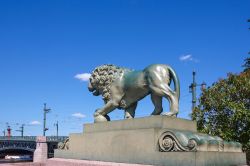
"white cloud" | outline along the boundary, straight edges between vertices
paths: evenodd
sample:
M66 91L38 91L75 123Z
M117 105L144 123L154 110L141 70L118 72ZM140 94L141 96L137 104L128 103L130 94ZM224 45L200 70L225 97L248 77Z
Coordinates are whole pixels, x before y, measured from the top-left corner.
M75 78L80 80L83 81L89 81L89 79L91 75L90 73L84 73L80 74L77 74L74 76Z
M199 61L199 60L195 58L190 54L186 54L188 55L183 55L179 57L179 60L182 61L192 61L198 63Z
M32 121L28 124L33 125L38 125L42 124L38 121L34 120L35 121Z
M83 114L78 112L78 113L71 114L73 115L71 116L78 118L83 118L87 116Z
M187 54L189 55L183 55L179 57L179 60L182 61L192 61L193 59L191 54Z

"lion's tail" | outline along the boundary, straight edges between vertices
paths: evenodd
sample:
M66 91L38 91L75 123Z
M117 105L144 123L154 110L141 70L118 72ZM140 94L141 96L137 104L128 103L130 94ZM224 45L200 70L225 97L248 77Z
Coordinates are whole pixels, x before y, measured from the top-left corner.
M167 66L170 74L170 78L173 79L174 83L174 87L175 89L174 90L176 94L178 99L180 98L180 86L179 79L176 73L173 68L172 68L169 66Z

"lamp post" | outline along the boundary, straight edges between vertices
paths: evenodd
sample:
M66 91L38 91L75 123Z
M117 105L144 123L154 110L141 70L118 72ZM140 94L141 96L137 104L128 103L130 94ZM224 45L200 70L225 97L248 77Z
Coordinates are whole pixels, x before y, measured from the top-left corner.
M12 130L10 126L8 124L7 129L7 135L9 139L11 136L11 130Z
M58 140L58 130L59 128L58 121L53 125L56 126L56 136Z
M250 23L250 19L249 19L246 21ZM250 30L250 27L249 28Z
M44 113L43 126L43 136L47 135L46 134L47 129L48 131L48 128L46 128L46 114L50 112L51 109L50 108L46 108L46 103L44 103L44 110L43 108Z
M193 81L189 87L189 92L192 93L192 111L194 111L194 108L195 110L197 100L196 95L196 88L197 86L201 86L201 90L205 90L206 88L206 84L203 80L202 84L198 84L197 85L196 80L195 76L196 78L196 73L194 70L192 74L193 76Z
M20 130L16 130L16 131L21 132L21 137L25 136L24 135L24 124L22 124L20 128Z
M6 133L4 129L3 131L3 135L6 136Z

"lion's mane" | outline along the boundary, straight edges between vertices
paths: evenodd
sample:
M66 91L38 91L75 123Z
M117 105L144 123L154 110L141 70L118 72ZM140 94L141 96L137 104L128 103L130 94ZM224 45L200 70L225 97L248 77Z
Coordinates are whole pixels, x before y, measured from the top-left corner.
M109 65L109 64L107 65L102 65L96 68L95 69L92 73L90 78L90 82L93 86L94 83L94 87L101 92L104 102L107 103L111 98L110 86L113 81L121 76L124 72L128 70L128 69L123 68L113 65Z

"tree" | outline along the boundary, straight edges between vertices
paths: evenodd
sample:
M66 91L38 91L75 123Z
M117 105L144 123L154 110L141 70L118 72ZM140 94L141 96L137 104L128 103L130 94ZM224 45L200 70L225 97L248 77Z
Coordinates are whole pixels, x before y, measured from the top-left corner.
M221 79L215 83L209 88L203 91L199 100L199 105L195 109L192 114L192 119L197 121L197 126L199 131L213 135L219 136L225 140L230 141L236 141L242 143L244 151L250 151L250 70L243 70L245 71L239 74L235 74L229 73L226 79Z
M245 64L242 66L245 67L245 70L243 71L250 70L250 57L249 57L245 59ZM248 19L249 24L250 23L250 19ZM250 53L250 52L248 53L249 55ZM250 29L250 28L249 27L249 29Z
M245 72L249 70L250 70L250 57L249 57L244 60L245 62L246 63L242 66L245 68L244 71ZM250 53L249 52L249 54L250 54Z

